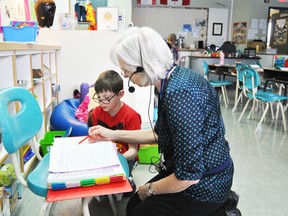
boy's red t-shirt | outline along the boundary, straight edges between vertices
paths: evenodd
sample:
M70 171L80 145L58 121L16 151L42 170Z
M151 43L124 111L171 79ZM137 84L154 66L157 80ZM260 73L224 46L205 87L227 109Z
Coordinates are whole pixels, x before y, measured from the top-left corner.
M92 119L93 125L100 125L106 128L108 128L114 130L136 130L141 129L141 116L133 109L129 106L127 104L123 103L123 105L119 111L116 115L112 117L108 112L103 111L103 109L99 106L92 110ZM128 143L117 143L118 151L123 154L124 153L128 150Z

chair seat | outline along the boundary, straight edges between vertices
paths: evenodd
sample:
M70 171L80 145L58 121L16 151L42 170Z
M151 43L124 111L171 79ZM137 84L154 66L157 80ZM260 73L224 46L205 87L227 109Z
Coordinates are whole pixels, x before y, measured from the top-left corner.
M220 87L224 85L227 86L227 85L231 85L234 84L230 81L209 81L212 86L216 87Z
M50 153L47 153L39 163L35 169L28 175L28 177L27 181L28 187L31 191L39 196L44 197L46 197L48 192L48 187L47 180L49 172L49 165L50 157Z

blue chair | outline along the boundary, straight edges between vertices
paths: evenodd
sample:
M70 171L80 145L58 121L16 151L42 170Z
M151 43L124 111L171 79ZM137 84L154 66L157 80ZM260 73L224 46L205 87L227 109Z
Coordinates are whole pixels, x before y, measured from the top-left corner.
M16 176L19 181L24 187L28 187L34 194L46 198L48 190L47 182L50 154L48 153L42 158L39 152L39 145L38 145L35 137L41 128L43 122L41 110L38 103L32 94L28 90L18 87L13 88L8 88L0 90L0 123L2 130L2 136L4 148L11 156ZM18 154L20 148L29 142L39 162L37 166L28 175L26 181L20 167L20 158ZM46 210L50 210L53 204L49 203L44 200L40 214L45 216ZM18 101L15 107L10 103ZM15 110L18 106L19 110Z
M260 79L258 73L253 68L249 67L245 67L242 74L243 88L244 95L248 98L248 100L238 120L238 122L240 122L251 100L253 101L253 105L251 110L247 118L249 119L251 115L251 114L254 110L255 103L258 102L263 103L261 104L266 104L266 106L258 124L256 128L255 133L257 133L266 115L270 105L271 109L273 103L277 104L277 108L280 108L282 114L282 118L285 134L286 132L286 120L283 106L282 102L288 99L288 97L277 94L270 92L258 91L258 88L260 84Z
M209 77L209 67L206 61L202 61L202 63L204 74L205 79L208 80L211 85L215 88L221 88L222 95L224 103L226 108L228 108L229 102L226 86L228 86L234 84L230 81L227 81L223 80L213 81L209 80L208 75Z
M242 81L242 76L243 68L248 67L249 67L249 65L242 63L236 63L236 73L237 77L236 82L235 99L234 108L233 106L232 112L235 112L238 104L241 99L242 101L243 97L243 92L244 94L243 90ZM240 90L240 94L239 92Z

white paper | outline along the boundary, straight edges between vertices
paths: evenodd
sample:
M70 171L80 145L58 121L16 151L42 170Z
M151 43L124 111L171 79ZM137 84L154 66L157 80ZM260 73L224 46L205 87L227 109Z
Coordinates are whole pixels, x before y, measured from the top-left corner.
M59 143L51 147L50 152L50 157L49 172L64 172L79 171L96 169L108 167L119 166L120 163L115 146L116 145L109 141L98 142L91 144L79 144L79 138L74 138L72 136L71 143L67 143L68 137L67 139L63 138L63 146ZM72 142L73 139L75 140Z
M124 173L125 173L122 167L123 166L114 166L116 167L111 167L98 169L90 170L79 171L60 173L49 173L48 178L48 183L66 182L67 183L76 181L77 182L80 180L85 180L91 178L96 178L100 177L107 176L107 177L117 175L122 175L124 178Z
M259 22L259 29L261 29L265 30L267 25L267 23L266 19L260 19Z
M253 29L258 29L258 24L259 20L257 19L251 19L251 24L250 28Z

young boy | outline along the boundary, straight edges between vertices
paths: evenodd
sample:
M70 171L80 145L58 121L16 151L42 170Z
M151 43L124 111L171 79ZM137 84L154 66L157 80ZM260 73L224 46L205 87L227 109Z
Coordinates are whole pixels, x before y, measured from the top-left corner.
M96 125L100 125L107 128L115 130L136 130L141 128L141 116L134 110L125 103L120 100L124 95L123 84L123 80L118 73L112 70L108 70L100 74L94 85L95 93L92 98L95 101L99 103L99 106L92 110L89 115L88 122L89 127ZM128 163L129 167L130 175L134 165L136 161L137 163L138 146L134 144L124 143L117 143L118 152L122 153L126 159ZM132 185L133 189L135 189L135 185Z

